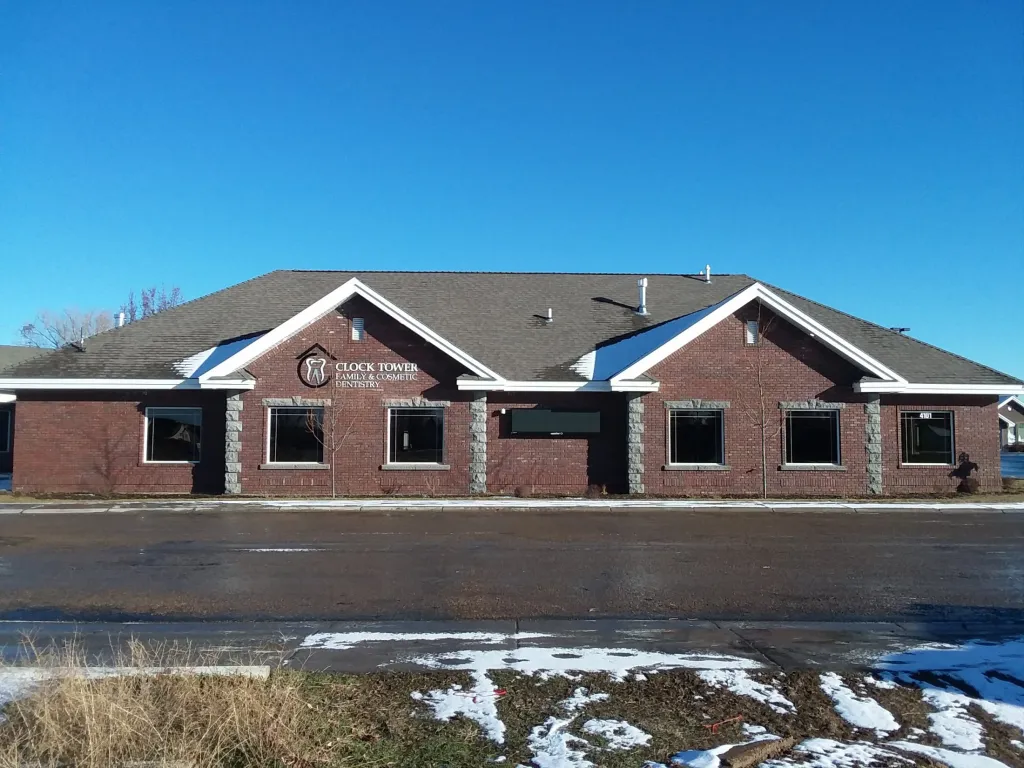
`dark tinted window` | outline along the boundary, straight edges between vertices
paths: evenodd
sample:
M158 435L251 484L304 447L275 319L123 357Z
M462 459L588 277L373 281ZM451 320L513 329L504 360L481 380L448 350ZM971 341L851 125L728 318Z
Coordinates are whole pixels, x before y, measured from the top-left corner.
M786 464L840 464L839 424L839 411L789 411L786 417Z
M510 410L510 434L568 435L600 433L600 413L584 411L555 411L547 409L536 409L519 408Z
M0 409L0 452L9 452L11 449L11 411L6 409Z
M393 408L389 414L389 463L443 463L444 415L444 408Z
M670 412L670 464L724 464L723 428L723 412L716 410L675 410Z
M199 462L201 453L201 436L202 410L197 408L149 408L146 413L147 425L146 462Z
M902 459L904 463L935 464L952 464L954 460L953 425L953 414L949 412L904 412L900 414L901 427Z
M323 407L278 407L270 409L269 463L323 463Z

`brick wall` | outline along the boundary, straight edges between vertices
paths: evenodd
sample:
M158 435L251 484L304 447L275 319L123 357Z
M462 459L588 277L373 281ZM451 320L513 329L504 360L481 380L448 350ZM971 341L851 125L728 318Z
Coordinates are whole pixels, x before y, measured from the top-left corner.
M626 400L623 394L590 393L553 395L490 393L488 399L488 492L506 494L518 492L567 495L582 495L591 485L602 486L610 493L626 493ZM595 410L601 414L601 434L575 437L546 436L514 437L509 434L509 416L501 414L501 409L533 408Z
M970 474L979 480L982 491L1001 491L1001 478L999 436L996 427L998 401L996 397L961 397L907 396L882 396L883 480L883 492L888 495L948 493L956 490L961 478L948 466L902 466L899 413L903 411L952 411L954 422L954 451L957 456L957 468L962 470L961 454L967 454L969 462L978 465Z
M224 437L224 392L126 392L19 392L16 406L18 426L15 436L13 488L26 493L176 493L214 494L223 491ZM202 407L203 411L201 462L195 465L145 464L143 458L144 415L146 407Z
M465 495L469 490L469 393L458 393L455 382L465 369L408 329L358 296L259 359L247 369L258 379L255 389L243 395L241 473L243 495L330 495L333 473L338 495L395 494ZM293 397L332 400L325 412L326 431L333 421L338 447L332 459L325 451L325 460L333 469L281 469L261 468L266 462L268 412L263 400ZM387 419L385 401L415 397L451 403L445 410L445 460L449 470L382 470L385 463ZM301 354L318 343L339 361L362 362L415 363L419 369L416 381L381 382L379 389L338 388L333 381L320 389L307 387L299 379L297 369ZM352 341L350 319L358 316L365 320L365 340Z

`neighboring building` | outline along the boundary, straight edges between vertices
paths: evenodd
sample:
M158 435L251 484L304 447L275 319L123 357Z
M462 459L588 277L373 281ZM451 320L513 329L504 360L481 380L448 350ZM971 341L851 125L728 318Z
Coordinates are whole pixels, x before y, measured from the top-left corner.
M1007 396L1000 399L998 406L1000 446L1004 448L1020 443L1024 443L1024 405L1017 396Z
M187 492L265 495L398 494L536 493L579 494L591 487L618 493L666 495L736 494L786 496L951 492L968 472L987 490L1000 489L999 448L991 432L1000 393L1024 393L1024 382L742 275L650 275L277 271L23 363L0 376L0 390L16 393L18 414L13 484L20 491Z
M12 471L13 455L14 421L14 407L15 397L12 393L0 391L0 475L6 475ZM40 354L41 350L33 347L0 345L0 377L7 370Z

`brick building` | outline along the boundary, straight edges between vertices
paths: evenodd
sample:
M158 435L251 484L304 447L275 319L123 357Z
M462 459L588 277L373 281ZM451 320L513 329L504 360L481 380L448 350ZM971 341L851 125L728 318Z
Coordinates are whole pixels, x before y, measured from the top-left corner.
M502 494L518 492L576 495L594 487L613 493L664 495L887 495L950 492L968 475L986 490L1000 489L997 396L1024 392L1024 383L955 355L741 275L678 275L326 272L277 271L38 357L0 373L0 391L14 397L13 488L25 492L178 493L267 495Z

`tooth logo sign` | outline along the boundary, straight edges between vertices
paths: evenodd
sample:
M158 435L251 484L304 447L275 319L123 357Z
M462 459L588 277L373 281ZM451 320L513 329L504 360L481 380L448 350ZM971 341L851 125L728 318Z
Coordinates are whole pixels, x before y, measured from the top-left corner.
M324 358L316 355L312 355L302 358L299 362L299 378L306 385L313 388L318 388L324 386L328 381L328 376L325 369L328 361Z

